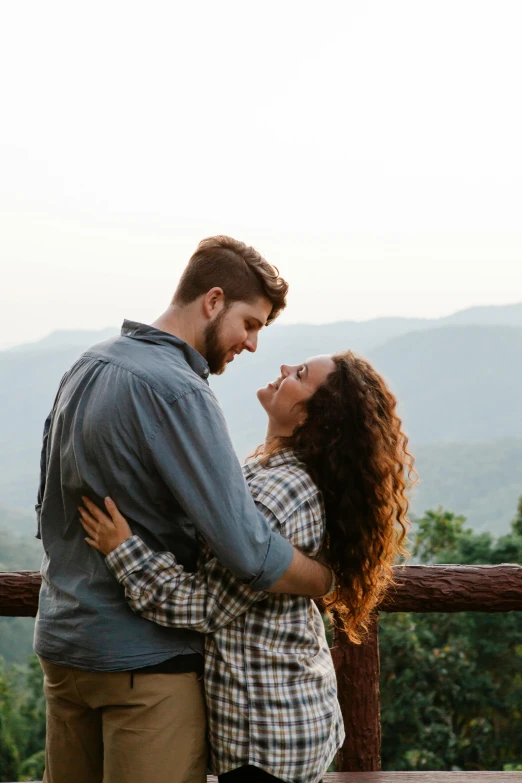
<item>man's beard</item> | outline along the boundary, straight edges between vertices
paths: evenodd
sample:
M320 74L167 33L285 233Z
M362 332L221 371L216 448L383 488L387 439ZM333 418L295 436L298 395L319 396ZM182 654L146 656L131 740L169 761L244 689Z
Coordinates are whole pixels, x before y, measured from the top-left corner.
M214 321L209 322L205 328L204 336L205 344L205 357L208 363L210 373L216 375L222 374L225 370L227 365L226 361L226 357L229 351L220 342L223 320L226 313L226 308L219 313Z

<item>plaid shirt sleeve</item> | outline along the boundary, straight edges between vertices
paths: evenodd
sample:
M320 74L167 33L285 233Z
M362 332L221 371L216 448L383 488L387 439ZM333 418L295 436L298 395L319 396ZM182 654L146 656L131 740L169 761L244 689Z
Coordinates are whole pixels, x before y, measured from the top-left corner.
M132 536L107 556L106 563L114 575L125 588L126 599L133 611L160 625L191 629L210 634L224 627L247 611L254 604L265 599L270 593L253 590L240 582L215 558L206 544L202 546L196 573L186 572L171 552L154 552L137 536ZM314 509L317 502L311 502L307 488L301 488L297 493L292 485L290 496L279 480L265 485L262 500L255 503L268 519L273 529L280 531L306 554L315 555L319 545Z
M206 545L202 547L197 573L186 572L171 552L154 552L135 534L107 556L106 563L114 575L125 588L126 600L134 611L147 619L164 626L183 627L209 633L225 626L237 617L243 614L255 603L265 598L267 593L253 590L240 582L216 560Z

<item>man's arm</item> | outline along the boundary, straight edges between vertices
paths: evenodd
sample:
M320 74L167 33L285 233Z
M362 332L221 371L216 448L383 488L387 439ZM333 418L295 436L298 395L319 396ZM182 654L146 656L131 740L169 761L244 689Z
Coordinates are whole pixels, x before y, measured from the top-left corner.
M330 591L334 577L330 568L317 561L310 558L303 554L293 546L293 558L289 567L273 586L266 588L267 592L306 595L317 598L325 595ZM306 591L302 589L306 587Z
M256 509L232 446L223 414L212 392L205 388L190 391L171 404L156 395L153 401L159 421L149 443L155 466L165 483L222 564L240 580L255 590L272 590L316 597L327 592L331 581L329 569L299 553L286 539L272 530L264 515Z

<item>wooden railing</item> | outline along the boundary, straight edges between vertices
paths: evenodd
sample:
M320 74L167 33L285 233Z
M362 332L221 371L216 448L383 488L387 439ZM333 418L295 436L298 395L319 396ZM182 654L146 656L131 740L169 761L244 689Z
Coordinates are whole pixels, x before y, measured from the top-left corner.
M465 611L490 612L522 611L522 565L474 566L443 565L433 566L414 565L394 568L395 584L379 607L380 612L440 612L449 613ZM332 652L337 671L339 698L345 722L347 738L340 755L340 769L345 771L366 772L380 770L380 720L378 619L376 616L362 645L353 645L342 635L337 636ZM24 571L12 573L0 572L0 615L17 616L36 616L40 578L40 573Z

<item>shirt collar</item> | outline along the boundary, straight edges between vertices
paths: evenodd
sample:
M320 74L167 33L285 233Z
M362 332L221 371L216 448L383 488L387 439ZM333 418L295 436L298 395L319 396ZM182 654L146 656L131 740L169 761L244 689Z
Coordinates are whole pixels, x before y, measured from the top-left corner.
M185 359L193 371L207 381L209 374L209 370L208 363L200 353L187 343L176 336L158 329L152 326L132 321L125 319L121 329L121 335L125 337L168 347L172 347L182 351Z
M289 447L285 447L274 454L268 459L267 467L274 467L279 466L285 464L298 464L300 461L297 456L295 452Z
M288 447L285 447L271 456L265 466L261 465L263 455L255 456L247 460L244 467L253 473L264 467L269 468L277 467L286 464L288 465L293 464L300 464L300 460L292 449Z

